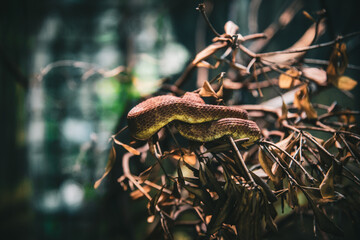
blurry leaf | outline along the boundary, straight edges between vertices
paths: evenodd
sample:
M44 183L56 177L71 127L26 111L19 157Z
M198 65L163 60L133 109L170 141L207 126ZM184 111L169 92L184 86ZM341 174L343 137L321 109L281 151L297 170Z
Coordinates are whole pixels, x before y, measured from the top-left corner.
M229 21L225 23L224 27L225 33L231 36L235 34L236 34L239 29L239 28L234 22L230 21Z
M174 154L171 155L172 158L179 161L182 160L191 165L195 165L197 160L196 157L196 155L192 152L188 151L184 149L182 149L184 154L181 155L176 153L181 153L178 151L172 151Z
M213 54L220 49L226 46L227 46L227 42L223 41L218 41L220 42L216 42L210 45L197 54L195 58L192 62L192 64L196 65L201 61L207 58Z
M218 98L218 97L216 93L208 81L205 81L201 89L200 90L199 95L203 97L213 97Z
M332 77L337 76L343 75L348 64L348 57L346 51L346 44L344 43L336 43L333 51L331 55L329 60L329 64L326 71L328 75Z
M114 146L111 147L113 148L111 148L108 160L107 165L105 169L105 171L102 177L95 182L94 187L96 189L98 188L102 181L108 174L111 170L114 165L116 158L116 151Z
M282 114L280 118L279 117L279 122L281 122L283 120L287 119L288 109L286 103L285 104L284 100L282 100L282 106L281 111L282 109Z
M351 124L356 122L356 119L354 115L343 115L339 116L340 121L346 124Z
M143 192L138 189L136 190L135 190L130 193L130 197L134 200L138 199L144 196ZM151 189L150 187L146 185L146 186L143 187L143 190L148 193L148 191L149 193Z
M334 175L333 166L331 166L328 171L324 178L319 187L320 189L321 194L323 198L332 198L335 196L334 189Z
M123 143L119 141L113 137L114 138L112 138L117 145L121 145L123 147L129 152L135 155L140 155L140 152L137 150L128 145Z
M294 106L298 108L300 110L302 110L306 112L308 118L317 118L317 113L310 102L309 97L309 95L307 85L303 85L295 94L294 102Z
M152 223L154 221L155 217L155 215L152 215L148 217L147 220L148 223Z
M349 77L345 76L339 76L341 77L334 78L333 77L331 81L333 85L342 90L350 91L351 90L357 85L357 81L356 81Z
M299 75L300 77L300 72L295 68L291 68L284 73L279 76L279 83L278 83L280 88L284 89L288 89L293 87L294 85L295 80L298 80Z
M216 65L211 65L210 63L203 60L203 61L198 62L196 65L198 67L202 67L210 69L217 69L220 64L220 61L218 61L214 64Z
M306 11L305 10L302 12L304 16L313 22L316 22L314 18Z
M326 86L327 84L327 75L325 70L317 68L303 68L302 71L303 75L307 78L314 81L317 84L321 86Z

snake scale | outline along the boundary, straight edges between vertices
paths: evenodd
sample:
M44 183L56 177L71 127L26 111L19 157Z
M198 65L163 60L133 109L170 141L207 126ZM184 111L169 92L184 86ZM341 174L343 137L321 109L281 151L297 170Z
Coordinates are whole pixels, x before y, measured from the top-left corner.
M128 124L131 133L136 139L143 140L148 139L163 127L172 122L181 135L191 140L202 142L209 142L227 136L231 136L235 139L250 138L245 145L250 145L260 138L260 130L255 122L247 119L248 115L246 111L237 107L206 104L198 94L188 92L183 97L179 97L167 95L152 97L140 103L130 110L127 116Z

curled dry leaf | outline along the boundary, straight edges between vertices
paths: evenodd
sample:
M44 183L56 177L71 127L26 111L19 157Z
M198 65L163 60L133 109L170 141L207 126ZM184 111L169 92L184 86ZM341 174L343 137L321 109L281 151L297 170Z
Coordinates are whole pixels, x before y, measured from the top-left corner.
M326 86L327 84L327 74L325 70L318 68L303 68L302 70L303 76L304 76L309 79L313 81L318 85L322 86Z
M203 97L215 97L217 99L218 97L216 93L208 81L205 81L201 89L200 90L199 95Z
M307 117L311 119L316 118L317 118L317 113L310 102L309 97L309 95L307 85L303 85L295 94L294 99L294 104L299 110L307 112L306 113Z
M118 145L122 146L123 147L129 152L135 155L140 155L140 152L137 150L128 145L121 142L114 138L113 137L114 142Z
M298 77L300 76L300 72L295 68L291 68L284 73L279 76L279 81L278 83L280 88L284 89L288 89L293 87L295 83L296 80L299 81Z
M102 181L108 174L111 170L115 162L116 156L116 151L114 146L111 147L113 148L111 148L108 160L107 165L105 169L105 171L101 178L96 181L94 185L94 188L97 189L101 183Z
M331 198L335 197L334 186L334 174L333 167L331 166L325 176L322 182L319 187L320 188L320 192L323 198Z
M351 90L357 85L357 81L356 81L349 77L343 75L347 67L348 63L348 57L346 51L346 44L344 43L336 43L336 44L332 53L330 57L329 64L327 68L327 72L328 82L332 83L333 85L342 90L347 90L347 91Z
M346 51L346 44L344 43L336 43L336 44L332 53L329 60L329 64L326 71L329 76L331 77L343 75L348 64L348 57Z

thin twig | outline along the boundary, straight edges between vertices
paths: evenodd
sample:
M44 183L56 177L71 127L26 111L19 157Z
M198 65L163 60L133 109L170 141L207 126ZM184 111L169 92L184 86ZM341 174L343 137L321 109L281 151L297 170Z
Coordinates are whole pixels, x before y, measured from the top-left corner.
M206 14L205 9L205 5L206 4L202 3L198 5L197 10L199 10L202 15L204 18L204 19L209 27L216 36L219 37L221 36L215 29L210 22Z
M297 53L311 50L325 47L333 45L337 42L360 34L360 30L359 32L355 32L342 36L337 37L336 39L328 42L318 44L300 48L295 49L283 50L256 54L256 57L261 57L270 56L278 54L284 54Z

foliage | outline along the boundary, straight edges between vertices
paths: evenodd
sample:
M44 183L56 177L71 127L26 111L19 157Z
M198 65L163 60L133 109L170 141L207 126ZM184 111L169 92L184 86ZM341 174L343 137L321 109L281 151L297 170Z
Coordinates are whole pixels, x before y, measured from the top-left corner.
M351 91L358 82L344 75L348 62L346 47L346 40L358 33L345 35L326 43L314 44L325 28L322 11L316 17L304 12L314 23L294 45L288 49L273 52L257 53L252 49L258 49L266 35L261 33L242 36L237 25L230 21L225 24L223 34L219 34L213 27L206 16L204 4L200 4L198 9L215 35L213 43L198 53L179 79L173 84L163 84L162 89L170 90L173 94L182 95L185 91L180 89L189 78L189 73L196 68L218 69L228 65L228 73L222 72L212 80L203 82L203 87L196 90L202 97L208 97L219 103L230 105L234 103L230 93L240 90L257 91L259 96L263 96L263 90L272 87L279 95L292 94L292 101L287 101L274 97L272 107L265 104L253 105L242 105L261 128L263 138L254 145L247 148L242 146L246 139L234 140L230 138L226 142L204 143L186 142L169 126L145 143L137 140L128 146L120 141L122 131L112 137L112 147L108 166L105 175L109 173L116 158L116 145L121 145L130 151L122 156L123 175L118 180L125 190L131 189L130 196L134 199L144 197L148 199L148 222L153 224L153 233L162 228L166 238L172 239L175 229L184 226L201 239L258 239L267 231L276 231L279 211L275 210L280 202L283 209L285 201L295 212L310 210L315 219L314 224L314 235L321 231L341 237L343 233L327 210L341 204L345 206L342 210L351 216L355 222L360 210L356 203L359 199L360 180L357 176L360 162L360 137L358 127L355 122L355 117L359 112L346 109L334 103L330 106L311 103L311 97L328 88L335 87L343 91ZM305 52L324 47L334 47L326 69L313 67L305 63L304 56ZM137 174L131 172L130 161L140 161L149 167ZM305 203L300 200L301 196L305 197ZM95 185L100 185L101 179Z

